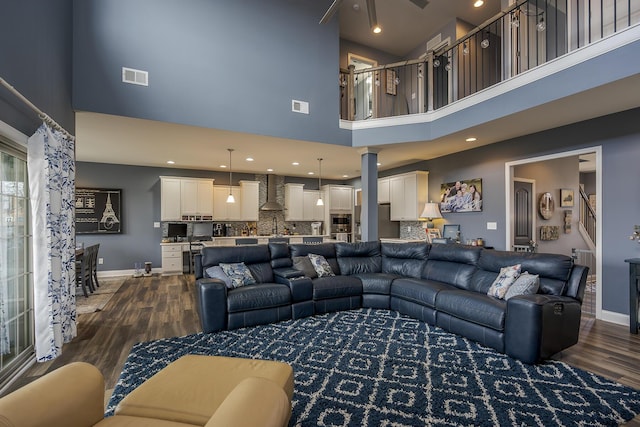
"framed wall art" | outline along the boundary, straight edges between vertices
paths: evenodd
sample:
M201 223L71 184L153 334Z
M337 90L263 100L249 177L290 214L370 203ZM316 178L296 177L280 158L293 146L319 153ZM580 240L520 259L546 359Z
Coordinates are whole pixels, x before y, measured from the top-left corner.
M573 207L574 205L574 193L573 189L561 189L560 192L560 206L563 207Z
M441 184L440 209L441 213L456 212L478 212L482 211L482 179L476 178L477 179L461 180Z
M117 234L122 233L121 200L121 189L106 189L76 188L75 197L75 213L76 234Z

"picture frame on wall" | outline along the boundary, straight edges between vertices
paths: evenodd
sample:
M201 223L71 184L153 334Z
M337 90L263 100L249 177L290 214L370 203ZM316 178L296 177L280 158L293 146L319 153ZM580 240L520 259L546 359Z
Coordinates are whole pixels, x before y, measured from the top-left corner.
M75 216L76 234L122 234L122 218L121 214L122 204L122 190L116 189L76 188L75 195Z
M560 189L560 206L563 207L574 207L574 193L573 189Z
M481 178L475 178L477 179L459 180L441 184L440 201L440 209L441 213L468 212L481 212L483 207L483 202L482 197L483 191Z
M391 69L387 69L386 71L385 88L386 94L392 95L396 95L397 93L397 86L395 82L397 75L396 71Z

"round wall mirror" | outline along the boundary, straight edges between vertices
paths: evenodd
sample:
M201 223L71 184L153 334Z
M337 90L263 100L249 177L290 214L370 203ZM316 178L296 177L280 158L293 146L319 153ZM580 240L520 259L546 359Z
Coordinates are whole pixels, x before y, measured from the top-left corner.
M543 219L549 219L552 217L554 210L554 203L553 198L551 193L545 192L540 196L539 203L539 213Z

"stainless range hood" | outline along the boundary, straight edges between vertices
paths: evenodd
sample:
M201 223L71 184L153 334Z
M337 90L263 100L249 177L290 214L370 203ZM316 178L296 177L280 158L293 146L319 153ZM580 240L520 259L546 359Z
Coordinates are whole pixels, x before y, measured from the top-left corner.
M276 201L277 197L277 186L276 177L271 174L267 174L267 201L260 208L261 211L280 211L284 210L282 206Z

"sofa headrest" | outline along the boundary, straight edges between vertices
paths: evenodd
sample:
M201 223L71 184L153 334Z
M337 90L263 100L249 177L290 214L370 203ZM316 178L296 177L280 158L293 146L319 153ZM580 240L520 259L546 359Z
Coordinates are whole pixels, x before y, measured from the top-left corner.
M531 274L539 275L541 277L564 281L568 280L573 264L573 259L566 255L542 253L526 253L506 251L483 250L478 263L478 267L484 270L499 273L500 269L504 267L517 264L521 264L521 271L527 271Z
M322 243L320 244L291 244L290 247L291 257L306 256L310 253L314 254L321 255L327 259L332 258L336 258L336 252L334 243Z
M423 242L412 242L408 243L382 243L381 248L382 256L391 258L425 260L425 262L428 258L431 245Z
M250 245L230 247L229 246L211 247L204 247L202 250L202 267L205 269L211 266L217 265L221 263L232 263L243 262L247 265L261 263L269 263L271 259L268 246L266 245Z
M269 249L271 256L271 264L272 268L277 268L292 267L292 262L290 256L289 245L284 242L273 242L268 244Z
M465 264L476 265L482 251L482 247L475 247L456 244L432 244L429 253L429 260L443 261L461 263Z
M371 241L369 242L346 243L342 242L335 244L336 257L366 257L381 256L379 241Z

